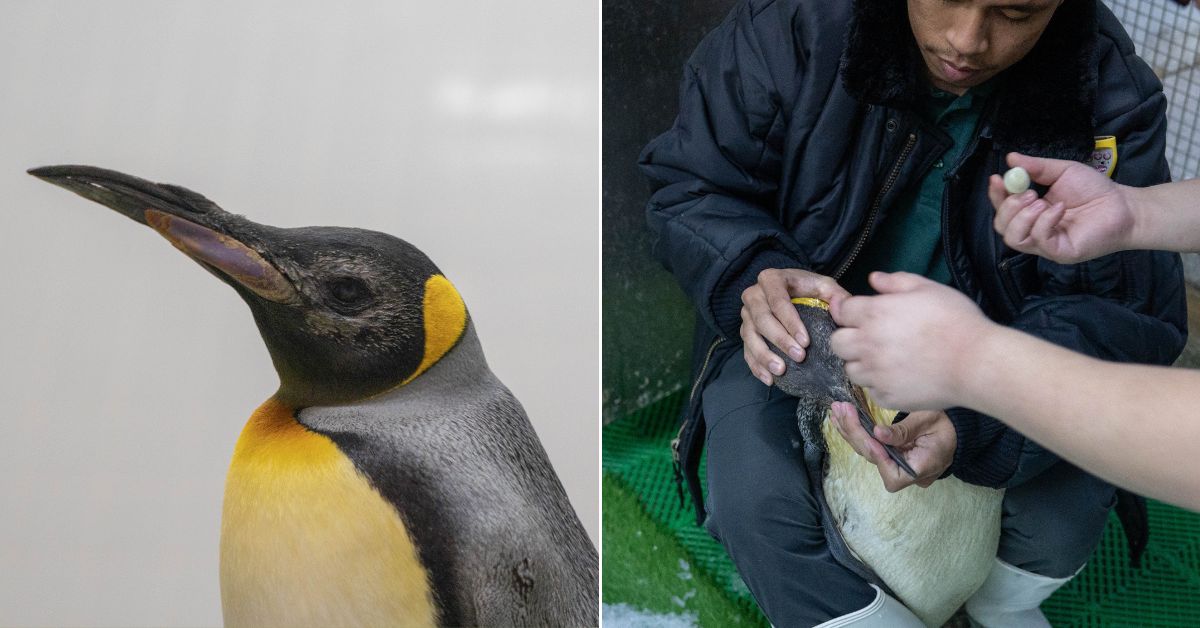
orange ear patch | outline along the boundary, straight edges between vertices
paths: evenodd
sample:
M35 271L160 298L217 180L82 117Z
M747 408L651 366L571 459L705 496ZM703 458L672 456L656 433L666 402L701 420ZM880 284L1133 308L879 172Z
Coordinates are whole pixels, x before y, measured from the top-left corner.
M423 305L425 343L422 361L414 372L400 384L403 385L409 383L443 357L458 341L465 330L467 319L465 304L457 291L443 275L433 275L426 281Z

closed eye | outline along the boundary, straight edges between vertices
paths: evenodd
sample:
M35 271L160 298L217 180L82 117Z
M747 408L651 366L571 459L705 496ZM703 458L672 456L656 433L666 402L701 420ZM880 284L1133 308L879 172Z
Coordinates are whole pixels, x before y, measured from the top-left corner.
M1026 11L1011 9L1001 9L1000 11L1004 18L1011 22L1022 22L1026 21L1032 17L1033 13Z

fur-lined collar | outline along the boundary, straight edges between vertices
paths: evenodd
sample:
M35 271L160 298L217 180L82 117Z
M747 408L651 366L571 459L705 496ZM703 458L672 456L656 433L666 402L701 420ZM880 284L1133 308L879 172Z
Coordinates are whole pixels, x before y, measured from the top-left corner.
M992 125L992 137L999 150L1081 161L1093 149L1093 115L1097 78L1093 58L1097 29L1095 0L1065 0L1055 13L1042 37L1026 57L998 76L997 102ZM901 108L911 108L919 89L925 89L924 66L909 25L905 0L855 0L854 15L841 62L841 75L846 90L863 102Z

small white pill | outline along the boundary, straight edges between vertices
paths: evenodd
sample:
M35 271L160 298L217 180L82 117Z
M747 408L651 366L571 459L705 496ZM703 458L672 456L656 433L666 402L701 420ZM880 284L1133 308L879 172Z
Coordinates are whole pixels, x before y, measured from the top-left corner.
M1005 187L1009 194L1019 194L1029 189L1030 183L1030 178L1028 172L1023 168L1018 166L1010 169L1005 173L1003 178Z

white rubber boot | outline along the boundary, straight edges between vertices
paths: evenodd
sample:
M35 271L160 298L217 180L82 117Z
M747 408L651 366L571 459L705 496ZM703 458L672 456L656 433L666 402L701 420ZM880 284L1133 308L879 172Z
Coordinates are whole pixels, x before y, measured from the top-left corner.
M966 601L966 611L973 627L980 628L1049 628L1050 624L1040 609L1040 604L1059 588L1073 577L1053 578L1022 570L997 559L983 585Z
M814 628L839 628L843 627L866 628L925 628L925 624L906 607L902 603L888 595L877 587L871 585L877 592L876 598L864 608L840 617L834 618L820 624Z

